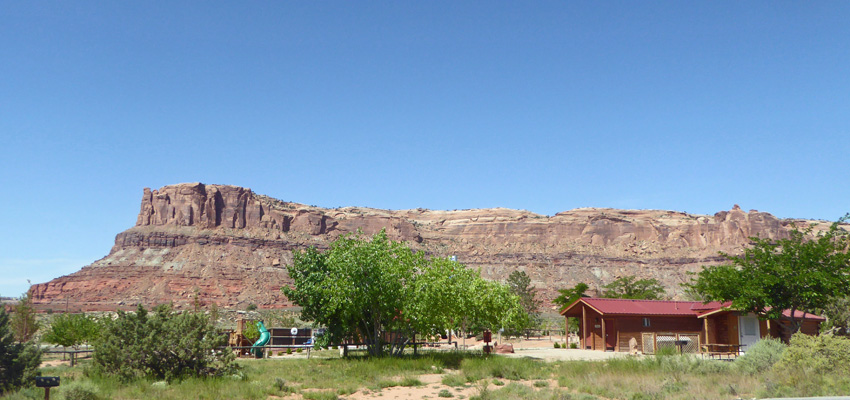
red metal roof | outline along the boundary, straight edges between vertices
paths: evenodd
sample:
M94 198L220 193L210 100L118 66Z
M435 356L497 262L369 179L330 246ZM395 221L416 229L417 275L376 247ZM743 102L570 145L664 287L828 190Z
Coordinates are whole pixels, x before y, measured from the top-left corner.
M732 302L710 302L705 304L698 301L673 301L651 300L612 299L604 298L581 298L561 311L561 315L571 314L570 310L580 303L584 303L604 315L666 316L682 316L699 317L709 314L725 311L724 308L730 306ZM809 313L805 313L796 310L795 317L813 320L824 321L825 318ZM790 317L790 310L786 310L783 314Z
M810 320L824 321L827 319L825 318L811 313L807 313L800 311L795 311L794 316L797 318L809 319ZM782 313L787 317L790 317L791 313L790 314L790 310L786 310Z
M696 314L692 308L697 304L701 305L703 303L686 301L635 300L627 299L587 298L583 298L579 300L603 314L632 315L658 315L681 316L695 316Z

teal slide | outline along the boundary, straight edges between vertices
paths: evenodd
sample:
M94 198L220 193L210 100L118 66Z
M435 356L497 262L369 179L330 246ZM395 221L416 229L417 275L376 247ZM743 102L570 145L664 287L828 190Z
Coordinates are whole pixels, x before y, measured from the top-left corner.
M258 358L262 358L262 346L265 346L270 340L270 333L264 325L262 321L258 321L257 326L260 333L259 339L252 345L251 352L253 354Z

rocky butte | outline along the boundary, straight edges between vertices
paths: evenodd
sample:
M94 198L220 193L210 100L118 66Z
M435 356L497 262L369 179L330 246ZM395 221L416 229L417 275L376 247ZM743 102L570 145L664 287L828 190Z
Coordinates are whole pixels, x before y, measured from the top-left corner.
M138 303L150 305L173 301L180 306L194 303L196 295L201 304L217 303L220 307L237 307L253 303L267 309L292 306L278 289L289 282L286 267L294 252L312 245L322 249L340 235L361 230L368 235L386 229L390 238L408 242L413 248L438 256L454 255L468 267L479 269L484 277L501 281L513 270L525 270L548 306L558 290L583 281L596 288L625 275L659 279L673 296L681 295L679 284L689 279L687 273L724 261L717 252L737 253L751 237L778 238L786 236L791 224L829 226L825 221L782 220L764 212L742 210L738 207L709 216L670 211L581 208L546 216L526 211L501 208L443 211L421 209L396 211L356 207L327 209L274 199L237 186L191 183L166 186L157 190L144 189L136 226L118 234L108 255L77 272L32 287L33 301L43 308L101 310L129 307Z

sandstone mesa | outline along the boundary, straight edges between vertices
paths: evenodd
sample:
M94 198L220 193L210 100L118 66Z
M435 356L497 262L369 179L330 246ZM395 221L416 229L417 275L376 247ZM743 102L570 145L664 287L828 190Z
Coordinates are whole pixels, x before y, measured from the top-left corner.
M673 296L680 294L679 284L689 279L687 273L724 261L717 252L738 252L752 236L784 238L793 223L801 227L811 223L826 229L828 222L779 219L770 214L753 210L746 212L738 207L709 216L670 211L581 208L546 216L526 211L500 208L445 211L425 210L386 210L358 207L327 209L274 199L237 186L190 183L166 186L157 190L144 189L136 226L118 234L108 255L75 273L32 286L32 297L37 306L89 310L111 310L141 303L149 305L172 302L178 305L192 304L196 295L202 304L216 303L220 307L237 307L253 303L268 309L293 306L278 290L289 281L286 269L293 252L310 246L323 247L340 235L359 230L371 235L385 228L390 239L408 241L413 248L438 256L454 255L468 267L479 269L485 278L502 280L513 270L525 270L548 307L558 290L584 281L594 288L626 275L659 279Z

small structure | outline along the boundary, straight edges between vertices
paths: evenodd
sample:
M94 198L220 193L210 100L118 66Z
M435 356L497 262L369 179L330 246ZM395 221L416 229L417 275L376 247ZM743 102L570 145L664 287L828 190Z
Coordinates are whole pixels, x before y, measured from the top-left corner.
M762 321L752 314L741 313L728 308L730 304L713 302L705 304L701 302L587 298L580 298L560 312L567 318L579 318L580 349L628 352L634 348L629 344L633 339L638 351L651 354L661 347L671 347L680 352L705 352L711 355L737 354L764 337L782 338L781 325L788 322L774 320ZM819 324L826 319L816 315L797 311L794 316L803 321L801 332L808 334L818 334ZM790 317L790 310L784 313Z
M306 349L309 353L313 346L314 340L312 328L280 327L272 327L267 329L269 336L269 341L261 346L262 351L267 352L272 350L293 349ZM245 333L249 325L257 324L257 320L249 319L240 319L237 324L236 330L229 333L229 346L238 350L238 355L247 355L252 347L255 343L246 338Z

